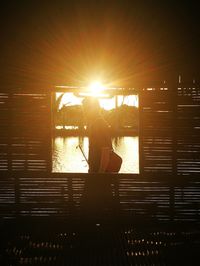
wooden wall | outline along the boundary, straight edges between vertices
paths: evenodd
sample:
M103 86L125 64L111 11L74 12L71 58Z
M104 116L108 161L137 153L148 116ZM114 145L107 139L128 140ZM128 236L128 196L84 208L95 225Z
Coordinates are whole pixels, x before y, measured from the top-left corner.
M160 172L161 173L172 173L174 165L173 166L174 146L174 115L173 90L166 88L146 88L141 90L139 95L140 115L140 133L139 137L140 145L140 172L142 175L149 172L154 173Z
M174 175L189 175L197 173L200 173L200 91L198 84L187 84L187 86L183 84L179 84L175 86L150 88L141 89L140 94L140 171L142 174L149 173L170 173Z
M4 90L0 89L0 172L24 171L28 172L31 171L51 171L51 102L50 100L51 94L46 91L37 91L33 89L29 91L27 90L14 90L10 89Z
M100 216L104 219L114 219L116 224L121 220L132 222L140 221L152 221L169 222L173 221L180 222L200 222L200 181L198 176L192 178L188 176L182 176L181 179L174 178L172 183L171 176L165 175L149 175L142 178L138 175L129 175L125 174L115 175L100 175L96 176L91 174L76 174L54 173L50 174L44 173L22 173L18 172L13 175L2 174L0 180L0 217L8 219L23 218L50 218L63 219L67 221L81 221L84 217L85 219L94 218ZM87 207L84 202L90 203ZM89 201L84 201L86 196Z
M199 86L183 86L177 85L168 87L147 88L139 90L140 118L140 134L139 138L140 144L140 175L126 174L105 176L101 175L99 180L109 180L109 186L112 190L113 202L112 208L122 217L128 217L133 220L139 217L167 221L199 221L200 209L200 94ZM51 93L46 90L6 90L0 89L0 217L11 219L18 217L40 217L75 218L80 216L81 208L81 201L85 187L89 179L89 174L51 173ZM91 180L99 182L94 175ZM102 191L101 196L105 196Z
M184 86L177 89L177 95L176 99L177 103L175 130L176 134L176 152L177 174L185 175L200 174L200 86Z

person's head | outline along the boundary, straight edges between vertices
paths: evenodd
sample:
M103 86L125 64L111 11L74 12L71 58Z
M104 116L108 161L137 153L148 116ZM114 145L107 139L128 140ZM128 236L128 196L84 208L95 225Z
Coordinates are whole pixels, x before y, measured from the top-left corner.
M101 110L99 102L97 98L93 97L87 97L83 99L82 104L84 113L88 122L92 121L94 119L99 115L100 115L100 110Z

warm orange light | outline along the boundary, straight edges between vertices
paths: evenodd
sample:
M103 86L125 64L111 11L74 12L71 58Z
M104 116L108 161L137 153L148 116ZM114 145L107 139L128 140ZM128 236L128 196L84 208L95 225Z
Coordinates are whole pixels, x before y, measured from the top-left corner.
M92 96L96 97L100 97L98 96L101 94L104 89L105 91L105 85L104 87L100 81L93 81L89 86L89 90Z

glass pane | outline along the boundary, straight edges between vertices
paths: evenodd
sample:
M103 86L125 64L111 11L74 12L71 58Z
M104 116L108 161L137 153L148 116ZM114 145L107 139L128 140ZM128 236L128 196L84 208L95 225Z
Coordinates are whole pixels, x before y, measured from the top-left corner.
M55 100L53 108L54 122L53 155L53 172L80 172L84 173L88 172L88 166L87 162L88 154L88 139L86 131L86 124L82 109L82 103L83 97L76 97L73 93L69 92L70 93L55 93ZM139 173L139 162L138 113L138 95L129 95L125 96L121 95L117 95L109 98L100 98L99 101L101 108L102 115L109 124L114 133L112 135L112 144L115 151L117 153L124 159L119 173ZM82 151L80 150L79 145L82 147Z

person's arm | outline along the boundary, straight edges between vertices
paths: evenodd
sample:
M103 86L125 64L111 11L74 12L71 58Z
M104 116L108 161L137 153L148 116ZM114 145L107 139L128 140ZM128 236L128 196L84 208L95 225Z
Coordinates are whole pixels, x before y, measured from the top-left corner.
M99 172L103 172L102 173L106 171L110 158L110 149L111 151L110 147L102 147L101 152L101 158L100 163Z

